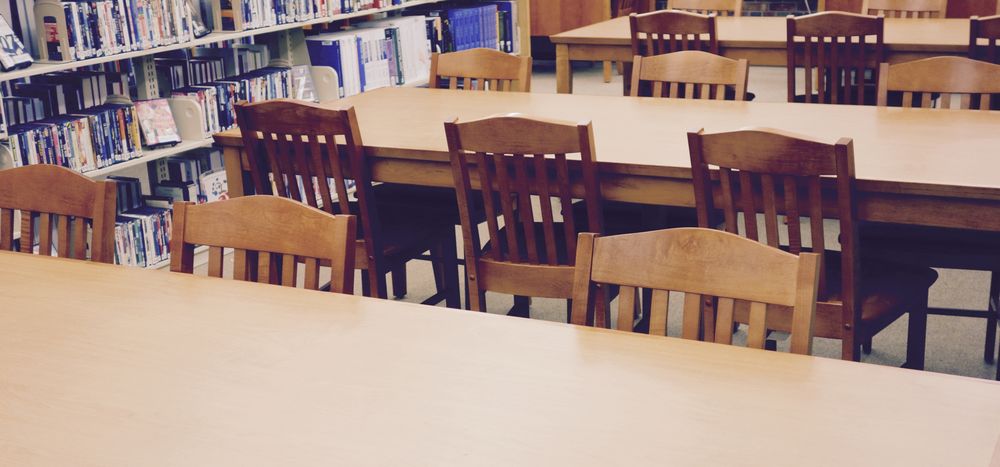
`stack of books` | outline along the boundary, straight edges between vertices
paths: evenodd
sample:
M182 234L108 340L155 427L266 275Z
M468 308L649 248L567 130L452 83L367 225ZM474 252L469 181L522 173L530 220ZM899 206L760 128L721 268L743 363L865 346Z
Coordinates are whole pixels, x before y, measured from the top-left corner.
M167 260L170 252L170 240L172 228L172 213L170 206L152 197L144 197L141 193L141 183L138 178L122 177L108 177L117 183L118 213L115 226L115 263L128 266L146 267Z
M165 202L186 201L202 203L215 201L228 198L228 186L221 151L213 148L204 148L190 151L180 155L158 160L148 164L149 178L154 194Z

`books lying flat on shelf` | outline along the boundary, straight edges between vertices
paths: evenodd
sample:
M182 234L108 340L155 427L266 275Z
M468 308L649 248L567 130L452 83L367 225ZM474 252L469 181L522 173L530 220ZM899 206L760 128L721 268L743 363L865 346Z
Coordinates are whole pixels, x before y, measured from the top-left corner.
M7 21L6 17L0 16L0 68L4 71L9 71L29 66L32 62L32 58L25 48L24 45L14 33Z
M139 101L135 102L136 111L142 133L143 144L147 147L158 147L177 144L181 138L167 99L151 99L153 100Z

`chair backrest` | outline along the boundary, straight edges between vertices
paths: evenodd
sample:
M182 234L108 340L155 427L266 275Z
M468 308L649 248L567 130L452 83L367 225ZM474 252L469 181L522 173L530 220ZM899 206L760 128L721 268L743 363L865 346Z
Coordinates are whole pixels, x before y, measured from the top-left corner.
M718 16L742 16L742 0L668 0L667 9L684 11L702 14L714 14Z
M864 0L862 6L862 13L868 15L883 16L889 18L945 18L948 0Z
M632 81L629 94L637 97L648 82L653 97L661 97L726 100L726 86L732 86L735 90L731 98L739 101L746 100L746 90L748 74L748 63L746 59L735 60L705 52L691 50L646 57L635 56L633 60Z
M884 61L884 18L839 12L822 12L799 17L789 17L787 21L787 89L789 102L796 102L797 88L797 69L801 68L804 72L805 103L820 103L868 105L874 104L874 93L865 93L877 80L877 75L869 82L865 76L877 74L879 62Z
M616 8L615 17L627 16L631 14L640 12L639 0L619 0Z
M198 205L187 202L174 203L171 266L172 272L193 273L194 248L200 245L209 246L208 276L221 278L223 274L223 255L225 247L234 249L233 279L296 287L298 262L305 262L304 275L300 281L306 289L317 290L319 286L319 268L321 263L329 262L331 269L330 289L334 292L352 294L353 290L356 220L354 215L332 215L301 203L273 196L257 195Z
M577 124L542 120L518 115L495 116L466 122L446 122L445 126L464 237L467 269L474 266L481 257L495 263L560 266L572 265L575 258L578 220L574 216L572 198L582 198L587 212L587 231L603 232L601 200L594 149L592 125L588 122ZM489 248L484 251L477 225L473 223L472 205L480 198L486 214ZM573 190L571 174L582 173L582 192ZM563 223L556 222L557 210L552 207L555 200L560 205ZM567 282L562 294L564 298L569 298L571 287ZM579 163L569 161L574 153L579 155ZM537 296L552 296L525 292L518 295ZM496 217L498 211L503 222L502 229ZM540 226L535 224L536 216L541 218ZM539 200L537 204L532 202L533 196Z
M716 17L712 15L704 15L674 10L663 10L642 14L630 14L632 54L643 56L657 55L686 50L699 50L719 54L716 30Z
M366 256L378 262L382 251L380 240L381 227L377 216L369 166L364 158L362 141L354 109L332 110L314 104L284 99L237 105L237 113L250 170L250 178L256 194L272 194L304 203L332 214L353 214L358 216L358 239L363 239ZM358 202L350 201L352 193ZM340 150L337 143L343 144L344 150Z
M998 15L980 18L975 16L970 19L970 28L969 57L974 59L986 61L993 63L1000 63L1000 13ZM998 8L1000 8L1000 1L998 1Z
M666 335L669 291L684 292L682 338L698 339L702 325L702 305L704 296L718 298L715 339L717 343L732 344L735 300L751 302L747 346L760 349L765 347L767 304L793 307L791 353L810 354L820 266L819 255L807 253L795 255L725 232L699 228L679 228L605 237L590 233L581 234L577 254L577 268L571 317L574 324L584 324L584 319L596 304L595 284L619 285L617 329L632 332L637 289L652 289L649 334Z
M531 92L531 57L519 57L492 49L478 48L463 51L443 54L433 53L431 59L430 88L442 88L457 89L460 85L463 90L481 90Z
M842 298L848 310L853 310L857 276L858 238L854 198L855 182L852 139L843 138L833 145L768 129L748 129L714 134L689 133L689 145L699 227L712 227L719 224L713 217L717 209L723 211L725 230L796 254L807 251L823 254L826 249L823 219L827 217L839 219L840 229ZM718 169L721 204L717 206L713 198L712 169ZM826 279L821 271L819 297L826 297ZM788 232L778 233L782 222L778 215L785 215ZM757 214L764 214L764 232L759 231ZM837 201L823 205L824 193ZM808 236L803 234L802 221L808 225ZM780 241L780 237L787 237L787 244Z
M50 257L54 245L58 256L79 259L87 259L87 243L90 242L90 259L97 262L114 263L114 239L116 208L116 184L112 181L95 181L70 169L53 165L39 164L0 171L0 249L8 251L13 248L15 230L19 229L14 225L15 211L20 211L20 252L32 253L36 231L39 241L39 254ZM88 239L88 225L91 234Z
M902 107L940 108L945 109L953 108L953 95L960 95L956 105L962 109L990 110L991 94L1000 93L1000 65L975 60L963 57L944 56L924 59L892 65L885 63L881 64L878 89L878 106L889 105L890 93L902 95ZM941 94L937 99L931 99L934 93Z

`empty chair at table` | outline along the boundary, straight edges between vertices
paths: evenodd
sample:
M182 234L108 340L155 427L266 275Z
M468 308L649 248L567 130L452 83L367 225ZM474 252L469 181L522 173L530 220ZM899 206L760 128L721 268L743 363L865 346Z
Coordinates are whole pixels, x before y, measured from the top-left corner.
M993 63L1000 63L1000 10L997 15L985 17L972 17L970 20L970 36L968 56L973 59L987 61ZM998 2L998 8L1000 8L1000 2Z
M667 54L645 57L635 56L633 62L632 83L629 95L638 96L642 89L648 89L653 97L664 97L693 99L746 100L746 91L748 72L748 62L744 59L735 60L701 51L682 51ZM733 91L727 93L727 87L731 87Z
M603 232L603 219L591 123L576 124L543 120L517 115L505 115L463 122L446 122L445 126L463 231L469 310L486 311L485 292L490 291L526 297L571 299L577 235L580 231ZM487 212L500 214L486 216L487 228L483 239L473 216L477 202L482 204ZM571 206L574 197L582 198L586 220L583 226ZM573 190L571 174L580 176L579 193Z
M353 294L356 218L352 215L334 215L289 199L272 196L256 195L198 205L188 202L176 202L173 207L171 272L194 273L194 249L198 246L208 246L208 276L222 278L224 273L224 251L233 248L233 279L278 284L290 287L300 284L307 289L316 290L320 288L320 265L330 266L330 288L332 292ZM299 263L304 263L303 273L298 275Z
M446 88L450 89L531 92L531 57L522 57L487 48L477 48L468 50L443 54L435 53L431 55L430 88Z
M884 61L884 18L839 12L822 12L816 14L787 18L787 102L798 102L830 104L874 105L876 101L876 89L878 64Z
M64 257L85 260L87 256L89 242L90 261L113 263L115 258L116 184L112 181L95 181L75 171L55 165L39 164L4 170L0 170L0 250L11 251L17 241L20 252L33 253L36 237L39 255ZM15 212L20 212L20 226L15 225ZM19 232L19 236L15 241L15 232Z
M354 109L332 110L317 105L288 100L274 100L237 106L251 182L255 194L272 194L304 203L332 214L354 214L359 218L354 266L362 271L362 285L366 296L387 298L386 273L393 271L394 295L399 296L401 275L408 261L421 258L429 249L434 259L437 293L426 301L430 303L445 300L450 307L459 307L455 231L453 219L434 207L400 206L381 203L373 183ZM338 145L338 139L343 141L343 150Z
M823 255L814 328L816 336L842 340L842 359L859 360L859 346L908 312L907 365L913 368L923 367L928 289L938 276L932 269L871 260L860 255L855 198L855 175L852 140L844 138L832 144L765 129L749 129L714 134L688 133L699 225L706 228L720 225L716 217L717 209L723 212L722 225L725 230L796 254L807 251ZM768 313L768 329L792 331L794 319L790 309L777 307ZM753 314L737 304L736 319L743 324L752 319ZM718 179L719 204L713 197L713 177ZM824 223L826 217L838 219L839 229ZM760 214L763 218L763 229L759 225Z
M667 9L684 11L702 14L714 14L718 16L742 16L742 0L669 0L667 3Z
M984 271L991 273L990 293L986 300L987 329L984 350L984 360L994 362L998 316L1000 312L1000 235L990 233L939 228L918 228L882 223L866 225L862 232L865 248L865 255L924 266ZM882 64L879 85L879 105L887 105L894 100L901 101L901 106L949 109L988 110L1000 103L1000 65L959 57L934 57L894 65ZM963 310L961 314L982 316L981 313Z
M715 16L675 10L664 10L641 14L630 14L630 21L632 55L650 56L685 50L699 50L717 54L719 50Z
M945 18L947 9L948 0L863 0L861 13L868 15L883 16L889 18L913 18L917 19L934 18Z
M807 355L811 353L813 326L820 269L820 256L812 253L791 254L727 232L698 228L679 228L605 237L590 233L581 234L578 242L572 316L572 323L583 325L588 315L592 314L602 296L596 292L599 285L619 286L616 329L632 332L639 287L652 290L649 334L667 336L669 292L684 292L682 337L699 340L704 323L702 306L706 297L716 298L718 305L715 323L714 342L732 344L735 302L750 302L747 346L760 349L764 347L767 328L768 305L777 305L792 309L790 352Z

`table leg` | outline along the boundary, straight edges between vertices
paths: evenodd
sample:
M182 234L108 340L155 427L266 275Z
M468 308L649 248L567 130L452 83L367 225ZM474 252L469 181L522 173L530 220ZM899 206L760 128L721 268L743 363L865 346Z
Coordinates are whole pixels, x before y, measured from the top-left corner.
M566 44L556 44L556 76L557 92L564 94L572 94L572 76L573 72L569 58L569 46Z

